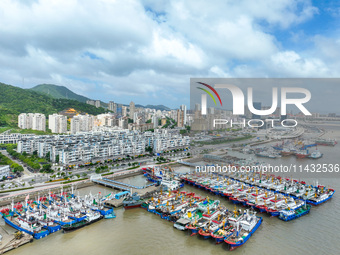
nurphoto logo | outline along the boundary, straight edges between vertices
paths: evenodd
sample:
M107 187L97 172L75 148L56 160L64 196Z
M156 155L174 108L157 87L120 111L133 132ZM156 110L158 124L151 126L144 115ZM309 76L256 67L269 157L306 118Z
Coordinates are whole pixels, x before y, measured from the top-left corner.
M310 91L304 88L292 87L282 87L281 90L281 115L287 115L287 105L290 104L295 105L304 115L308 116L312 114L302 105L307 102L311 99L311 95ZM207 84L200 82L196 82L207 87L216 95L219 100L221 107L222 103L220 96L215 89L228 89L232 93L233 105L233 115L243 115L245 111L244 110L244 103L245 99L242 90L238 87L234 85L230 84L215 84L214 87ZM264 110L254 109L253 96L253 88L248 86L247 91L247 105L250 112L257 115L269 115L275 112L277 108L278 104L278 88L273 86L272 91L272 106L268 109ZM211 92L206 89L200 87L196 87L199 89L207 93L201 95L201 114L204 115L207 113L207 94L212 98L216 106L216 101L214 97ZM303 98L293 99L295 98L287 98L289 93L297 93L305 95Z
M260 127L269 125L272 127L280 125L283 127L296 127L298 123L296 119L287 119L288 109L298 111L301 115L308 116L312 115L306 105L312 98L310 90L302 86L309 84L302 79L228 79L218 78L214 79L204 78L200 79L194 78L191 81L191 108L198 114L203 119L208 119L214 128L218 125L240 125L244 127ZM231 112L229 118L221 118L216 115L214 109ZM267 106L264 106L265 102L267 102Z

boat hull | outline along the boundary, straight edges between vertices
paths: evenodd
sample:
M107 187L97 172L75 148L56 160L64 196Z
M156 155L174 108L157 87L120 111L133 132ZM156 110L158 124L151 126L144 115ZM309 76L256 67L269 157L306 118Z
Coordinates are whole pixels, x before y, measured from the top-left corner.
M67 232L73 231L79 229L94 223L104 218L104 217L102 214L99 218L90 222L86 222L84 221L82 225L82 222L78 222L75 224L66 226L62 226L62 229L64 233Z
M241 246L248 241L248 240L255 232L261 224L263 219L261 218L263 217L259 217L259 221L257 223L248 235L242 241L234 242L228 241L227 239L223 240L228 244L229 248L229 250L233 250Z

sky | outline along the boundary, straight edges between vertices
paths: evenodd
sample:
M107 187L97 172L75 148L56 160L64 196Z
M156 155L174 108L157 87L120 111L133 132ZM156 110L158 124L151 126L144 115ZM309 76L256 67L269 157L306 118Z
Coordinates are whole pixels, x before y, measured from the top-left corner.
M162 104L176 109L182 104L190 104L190 78L249 78L258 77L295 78L299 77L316 78L340 77L340 1L280 0L240 0L236 1L220 0L213 1L195 0L175 1L149 0L0 0L0 82L27 88L43 83L62 85L77 93L91 98L128 104L131 100L138 104Z

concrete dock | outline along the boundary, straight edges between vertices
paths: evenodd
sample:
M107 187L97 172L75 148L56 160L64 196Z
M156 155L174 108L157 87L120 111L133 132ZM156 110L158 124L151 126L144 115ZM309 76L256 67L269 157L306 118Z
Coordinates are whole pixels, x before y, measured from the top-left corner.
M151 195L155 192L159 190L159 187L154 186L150 186L143 189L132 189L133 194L134 192L138 193L138 195L142 198L146 198L151 197ZM111 207L115 207L115 208L119 207L123 205L123 202L124 198L120 198L122 199L116 199L105 201L105 205Z
M2 239L0 243L0 254L2 254L13 249L18 248L18 247L33 241L33 237L30 235L26 233L22 232L24 234L23 235L20 239L16 239L14 233L11 233L5 230L6 229L2 226L0 226L0 233L2 237Z

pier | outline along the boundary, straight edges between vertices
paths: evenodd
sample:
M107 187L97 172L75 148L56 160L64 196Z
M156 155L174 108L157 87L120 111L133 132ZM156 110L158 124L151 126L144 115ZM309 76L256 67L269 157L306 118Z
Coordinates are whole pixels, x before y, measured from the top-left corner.
M16 238L15 234L11 234L6 231L1 225L0 228L0 234L2 237L0 244L0 254L2 254L13 249L18 248L18 247L33 241L33 237L30 235L24 232L22 232L22 236L20 238Z
M113 180L107 178L103 178L100 176L96 177L91 177L91 181L97 184L103 185L107 187L111 187L112 188L124 191L129 191L133 190L136 191L144 189L151 186L155 186L155 183L150 184L145 186L137 186L121 182Z
M3 197L0 196L0 207L10 205L12 199L16 203L22 201L29 194L30 197L35 197L39 195L46 194L50 191L53 192L58 192L62 186L64 190L70 190L72 185L78 188L83 188L97 184L92 181L92 179L96 179L96 177L91 176L91 178L89 179L77 181L70 183L61 183L63 182L52 184L54 183L47 183L46 185L25 190L16 192L12 192L9 190L7 194L3 194ZM140 169L135 169L131 170L128 170L116 172L105 176L105 178L110 178L121 179L141 174L144 172ZM130 187L128 191L131 191Z
M123 191L127 191L131 193L131 194L136 193L141 197L144 198L142 197L148 196L148 194L154 193L158 188L155 183L150 184L143 186L137 186L105 178L104 179L101 175L91 176L91 181L96 184L102 185L104 186ZM109 201L105 201L105 205L111 207L119 207L123 205L124 196L123 198L110 200Z
M135 192L143 199L144 198L150 197L153 193L159 190L159 187L157 187L154 185L148 185L148 186L142 189L132 189L132 194ZM123 198L105 201L105 203L104 204L109 207L115 207L115 208L119 207L123 205L123 201L125 198L126 197L121 197ZM130 191L131 193L131 190L129 190Z

